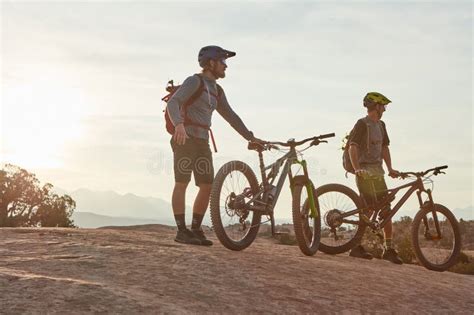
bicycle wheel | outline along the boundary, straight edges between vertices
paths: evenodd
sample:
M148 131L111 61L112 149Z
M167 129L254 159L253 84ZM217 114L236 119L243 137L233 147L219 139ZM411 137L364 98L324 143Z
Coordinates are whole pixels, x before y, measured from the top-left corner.
M243 209L243 207L259 190L259 185L254 173L248 165L240 161L232 161L223 165L217 173L212 186L210 201L210 212L213 228L218 239L226 248L237 251L245 249L253 242L257 235L259 228L261 215L254 212Z
M292 191L293 205L292 210L294 230L297 241L300 249L305 255L312 256L317 252L319 245L321 233L321 217L315 196L313 191L313 197L315 201L317 215L313 218L310 213L310 206L308 198L307 187L303 184L304 176L298 176L294 178L296 183Z
M415 253L418 260L422 265L428 269L436 271L445 271L456 263L458 257L461 249L461 239L458 222L450 210L442 205L438 204L431 206L424 206L416 215L412 224L412 240ZM437 231L436 225L439 225L440 235Z
M319 248L322 252L329 254L337 254L345 252L351 249L359 243L364 234L366 224L359 217L359 213L343 218L342 216L345 212L354 210L362 207L362 202L357 193L350 188L339 184L328 184L316 188L316 195L318 199L320 211L322 218L322 223L321 238Z

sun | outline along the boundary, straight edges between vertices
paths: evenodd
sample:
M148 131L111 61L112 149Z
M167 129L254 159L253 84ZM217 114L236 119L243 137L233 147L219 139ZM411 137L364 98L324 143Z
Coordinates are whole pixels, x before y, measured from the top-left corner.
M2 120L0 158L2 163L11 163L27 168L58 168L63 166L69 144L81 138L83 131L81 125L81 120L84 116L85 96L81 88L68 83L68 77L59 71L36 71L22 79L4 83L2 89Z

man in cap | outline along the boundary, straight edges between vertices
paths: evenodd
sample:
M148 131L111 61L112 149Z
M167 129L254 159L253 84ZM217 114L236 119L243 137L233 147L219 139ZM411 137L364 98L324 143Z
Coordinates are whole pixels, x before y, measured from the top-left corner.
M174 127L174 134L171 140L171 145L174 156L174 164L175 184L172 197L172 206L178 230L175 241L188 244L211 246L213 241L208 240L202 231L201 224L208 206L214 174L211 151L209 145L209 133L213 141L210 131L212 114L215 110L244 138L248 141L262 142L254 137L237 114L232 109L222 88L215 81L226 77L227 59L237 54L217 46L206 46L199 51L198 60L202 69L201 73L188 77L168 101L167 110ZM187 229L185 222L185 196L187 187L192 175L194 174L195 185L200 187L193 206L193 216L191 230ZM190 99L194 100L191 104L183 105Z

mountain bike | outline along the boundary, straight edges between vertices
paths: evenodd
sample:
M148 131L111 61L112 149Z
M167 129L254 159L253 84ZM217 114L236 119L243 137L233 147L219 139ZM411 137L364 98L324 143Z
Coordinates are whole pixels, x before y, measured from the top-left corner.
M327 141L321 140L326 138L335 137L334 133L309 138L299 141L291 139L286 142L271 142L259 143L249 142L248 149L257 151L262 182L258 183L256 176L249 165L240 161L231 161L223 165L217 173L212 187L210 201L210 212L213 228L217 237L224 246L231 250L240 251L251 245L257 235L260 225L270 221L272 235L275 235L274 209L286 179L288 176L292 195L292 212L295 236L302 252L306 255L313 255L317 252L320 238L321 218L317 201L314 197L314 186L309 177L306 161L301 158L302 152L311 147ZM281 147L286 148L287 152L270 165L265 166L262 152L274 149L282 151ZM299 171L304 171L301 175L292 171L292 164L300 165ZM295 148L310 142L308 147L299 151ZM262 216L266 216L269 220L261 222Z
M387 195L370 208L365 206L358 194L348 187L337 184L327 184L316 189L316 196L319 201L321 214L323 218L321 242L319 248L323 252L330 254L336 254L346 252L359 243L367 227L374 233L383 239L382 231L385 226L414 192L416 192L420 208L413 219L411 233L412 242L417 260L428 269L436 271L444 271L456 263L461 247L461 239L459 225L455 217L449 209L440 204L434 203L431 188L425 188L425 184L433 183L431 177L444 173L441 171L449 166L440 166L421 172L403 172L399 174L401 179L412 178L411 182L392 189L387 189ZM408 189L392 210L388 210L397 193L404 188ZM422 193L428 197L423 202Z

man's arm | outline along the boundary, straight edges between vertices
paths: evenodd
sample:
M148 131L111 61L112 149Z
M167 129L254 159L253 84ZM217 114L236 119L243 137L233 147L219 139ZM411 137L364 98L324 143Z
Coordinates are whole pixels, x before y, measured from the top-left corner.
M394 178L399 176L398 171L393 169L392 167L392 163L391 158L390 151L388 146L383 146L382 151L382 157L385 162L386 165L389 172L389 176L394 177Z
M249 141L255 139L252 132L248 130L248 129L243 122L239 116L233 111L228 102L226 98L225 94L223 90L221 90L221 94L216 111L244 138Z
M391 160L390 151L388 146L383 146L382 150L382 154L383 160L384 160L388 170L391 171L392 169L392 164Z
M354 169L354 171L356 175L360 175L360 174L363 170L360 168L359 159L358 145L354 143L351 143L349 147L349 152L350 160Z
M388 134L385 123L382 121L380 121L381 125L382 125L383 131L382 152L382 157L387 167L388 173L389 171L389 176L395 178L399 176L399 172L398 171L393 169L392 164L390 152L389 148L390 140L388 136Z
M350 138L348 139L349 145L349 153L350 159L356 175L361 175L362 170L359 163L359 147L363 145L363 138L366 136L367 128L365 124L362 120L358 120L355 125L351 134Z

